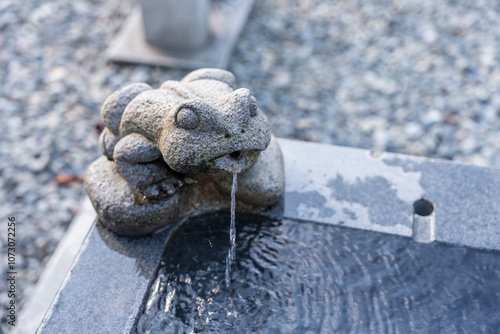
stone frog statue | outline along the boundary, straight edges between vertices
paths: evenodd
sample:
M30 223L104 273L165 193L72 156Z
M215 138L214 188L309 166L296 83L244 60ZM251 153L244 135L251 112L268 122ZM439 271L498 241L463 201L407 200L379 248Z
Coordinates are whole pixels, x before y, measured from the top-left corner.
M267 118L258 107L255 97L245 88L236 89L235 78L230 72L218 69L200 69L189 74L180 81L165 81L158 90L143 83L131 84L114 93L107 98L101 110L101 117L106 127L100 137L100 146L103 156L95 161L88 169L85 176L85 188L103 225L119 234L136 237L148 235L159 229L178 221L179 217L197 212L226 208L230 205L229 195L231 191L232 174L238 173L237 207L246 210L258 210L277 202L284 192L284 173L281 151L271 132Z

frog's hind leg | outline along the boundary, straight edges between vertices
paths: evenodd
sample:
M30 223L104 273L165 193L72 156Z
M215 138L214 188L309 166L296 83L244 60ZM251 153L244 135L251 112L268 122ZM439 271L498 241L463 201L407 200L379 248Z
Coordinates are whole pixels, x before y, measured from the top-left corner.
M179 198L179 194L176 194L160 201L154 200L150 200L138 194L132 189L124 178L117 172L114 162L109 160L105 157L101 157L94 162L87 170L85 177L85 189L92 203L98 214L100 222L106 227L118 234L134 237L139 237L148 235L160 229L177 221L180 214Z
M152 87L144 83L135 83L126 86L110 95L105 101L101 109L101 117L105 126L100 136L99 145L102 153L110 159L112 160L114 148L120 138L119 133L119 129L123 113L126 107L136 96L145 91L153 89Z
M139 134L135 133L123 137L116 145L114 151L113 158L116 164L116 169L120 175L124 178L132 189L142 195L150 199L157 198L163 195L172 196L183 183L181 179L165 163L159 150L154 144L145 137Z

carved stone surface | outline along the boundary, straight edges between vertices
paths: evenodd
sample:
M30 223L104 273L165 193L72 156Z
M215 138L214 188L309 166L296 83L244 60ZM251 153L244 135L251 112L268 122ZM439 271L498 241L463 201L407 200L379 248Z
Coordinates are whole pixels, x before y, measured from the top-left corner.
M178 51L198 49L206 44L209 34L208 17L210 6L210 0L187 0L182 1L172 0L141 0L140 3L142 11L145 37L149 43L162 49Z
M100 147L104 156L97 160L88 168L85 178L85 188L103 224L117 233L130 236L141 236L149 234L174 222L179 216L199 211L229 207L230 174L240 173L237 197L239 208L253 210L271 205L279 199L284 191L284 174L281 150L272 136L267 118L258 108L256 100L249 90L244 88L236 89L235 77L229 72L218 69L202 69L190 73L180 81L165 81L158 90L143 83L129 85L109 96L102 107L101 116L106 127L100 137Z
M232 51L252 9L254 0L230 0L223 1L193 0L186 1L170 0L140 0L140 8L136 6L123 24L121 30L111 43L107 51L108 59L117 62L136 63L187 69L196 69L204 67L227 68ZM168 7L172 6L176 7L173 13Z

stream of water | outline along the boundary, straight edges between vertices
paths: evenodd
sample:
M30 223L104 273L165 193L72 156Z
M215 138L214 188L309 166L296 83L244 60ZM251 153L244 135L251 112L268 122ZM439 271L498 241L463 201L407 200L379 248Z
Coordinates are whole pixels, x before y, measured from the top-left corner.
M230 230L230 234L228 254L226 260L225 280L226 284L226 288L229 289L230 285L231 275L231 266L233 261L235 261L236 237L235 212L236 197L237 185L237 173L233 173L233 179L231 193L231 211Z

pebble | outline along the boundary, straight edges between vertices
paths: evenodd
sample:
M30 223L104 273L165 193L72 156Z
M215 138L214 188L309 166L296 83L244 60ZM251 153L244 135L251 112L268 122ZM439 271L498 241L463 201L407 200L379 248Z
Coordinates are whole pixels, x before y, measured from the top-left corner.
M369 2L302 0L257 0L235 48L229 67L242 87L249 87L257 98L260 107L268 116L275 136L318 141L333 144L441 158L487 166L500 167L500 142L497 137L500 126L500 29L500 8L481 2L437 3L431 0L400 2L377 0ZM155 67L110 64L105 59L106 50L129 12L130 3L124 0L102 1L81 0L69 2L42 0L32 7L13 2L0 2L0 107L3 117L0 126L0 188L1 210L6 215L13 216L25 227L19 232L17 252L19 301L21 305L38 278L72 218L84 192L80 180L59 184L54 180L57 175L83 175L88 165L99 156L97 125L100 121L100 105L110 93L128 83L143 81L155 86L168 79L180 80L188 71ZM6 283L0 280L0 307L7 306ZM9 330L3 317L0 321L0 332ZM6 263L1 263L0 274L6 274Z
M423 124L427 126L437 123L442 122L443 118L442 112L436 109L430 109L422 116L421 120L422 124Z
M364 83L370 88L378 92L388 95L395 93L397 90L397 85L395 81L389 78L380 77L372 72L367 72L364 76Z

